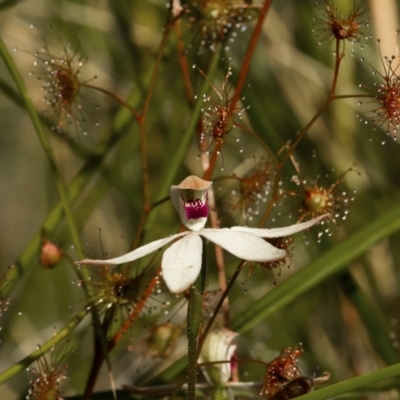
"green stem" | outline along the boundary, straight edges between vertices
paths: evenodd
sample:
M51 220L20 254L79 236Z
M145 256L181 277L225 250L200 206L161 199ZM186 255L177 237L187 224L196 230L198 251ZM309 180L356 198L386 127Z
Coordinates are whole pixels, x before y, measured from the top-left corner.
M110 97L115 101L127 109L131 113L138 123L142 122L141 121L141 117L139 115L131 105L126 101L118 97L118 96L111 92L106 89L93 85L83 83L85 84L81 84L82 87L85 87L91 89L96 90Z
M70 205L65 187L60 174L56 165L54 154L50 142L32 102L24 82L13 60L0 37L0 53L21 95L25 107L30 117L41 144L48 160L53 177L67 221L73 243L79 255L83 255L80 238L76 224ZM82 268L82 278L85 280L90 276L86 268Z
M159 197L157 201L167 196L168 195L170 186L174 179L178 171L182 166L182 161L187 153L187 149L194 136L195 129L198 122L202 107L204 106L203 95L209 92L210 88L209 82L213 79L216 73L220 59L220 50L213 54L213 58L209 69L206 74L209 78L208 80L204 80L203 84L200 90L193 110L186 129L182 136L179 146L174 151L173 159L172 159L166 172L161 180L162 183L159 189ZM149 230L152 225L157 220L158 214L158 210L156 210L149 215L147 226Z
M51 339L46 342L28 356L23 359L22 360L0 374L0 385L7 381L17 374L25 370L31 363L39 358L52 349L55 345L59 343L69 335L92 309L92 306L87 306L74 317L55 335L51 337Z
M162 59L171 28L171 14L169 11L167 18L165 28L159 48L154 68L151 74L150 82L144 102L141 118L139 125L140 152L141 154L142 180L143 204L143 209L140 215L140 221L139 221L134 239L132 243L131 249L134 249L139 246L140 240L142 239L144 230L148 216L151 210L150 195L150 181L148 161L148 152L146 128L146 120L153 95L158 75L161 67Z
M259 14L256 25L254 29L248 46L246 52L239 76L235 91L232 102L229 107L229 112L232 113L235 108L238 101L246 79L248 75L249 68L258 42L262 32L264 22L266 18L270 8L271 4L271 0L265 0Z
M323 388L297 398L299 400L323 400L346 393L350 392L356 389L387 379L395 377L400 375L400 363L399 363L379 370L331 385L329 387Z
M212 392L211 397L212 400L229 400L230 396L227 388L213 388Z
M397 202L373 220L367 222L366 226L352 236L336 245L322 255L317 259L269 292L255 303L253 307L245 313L240 314L237 319L232 322L232 330L242 333L246 332L259 322L264 321L266 317L285 306L305 292L323 281L346 266L351 261L365 252L374 244L384 239L400 229L400 204Z
M345 271L340 277L340 285L346 295L353 304L356 309L366 328L371 344L382 358L387 365L393 364L399 361L399 357L393 349L392 343L389 337L389 328L383 317L381 312L375 306L360 287L357 282L349 272Z
M198 347L198 340L201 322L202 297L205 285L207 264L206 245L205 240L202 238L203 251L201 272L196 281L189 291L187 322L188 355L187 373L188 375L188 400L196 400L197 362L199 348Z
M257 301L252 307L232 321L232 330L243 334L250 330L258 323L265 320L272 313L281 309L292 301L299 298L300 295L313 288L335 273L341 270L351 261L365 252L374 244L384 239L400 229L400 205L397 201L392 207L388 207L386 211L372 221L365 227L348 239L341 242L304 268L279 285ZM179 365L176 370L170 372L167 379L171 379L180 369ZM211 327L213 320L208 323L203 337ZM230 283L235 280L240 271L239 267ZM223 300L223 298L219 301L219 307Z
M94 150L90 152L80 147L82 155L87 158L84 165L68 187L68 203L73 204L83 191L83 190L90 180L94 172L98 171L100 165L106 155L111 149L124 135L128 130L126 129L131 119L131 114L123 109L115 116L112 130L113 134L100 141ZM63 207L61 201L51 209L39 230L35 235L21 254L18 260L7 273L6 279L1 282L0 287L0 299L4 299L8 297L23 275L33 263L37 257L41 241L41 232L44 230L48 235L52 235L58 227L63 215Z
M197 340L201 321L201 312L202 296L196 286L192 286L189 291L188 305L187 326L188 352L187 368L188 390L188 394L187 396L188 400L195 400L197 367L198 348L198 344Z

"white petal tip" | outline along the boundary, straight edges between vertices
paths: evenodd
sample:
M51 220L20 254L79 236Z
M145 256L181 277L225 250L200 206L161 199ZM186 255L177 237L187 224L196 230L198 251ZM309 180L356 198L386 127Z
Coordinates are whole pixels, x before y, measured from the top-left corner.
M85 259L83 260L74 262L76 263L74 264L81 265L99 265L112 264L104 260L97 260L89 259Z

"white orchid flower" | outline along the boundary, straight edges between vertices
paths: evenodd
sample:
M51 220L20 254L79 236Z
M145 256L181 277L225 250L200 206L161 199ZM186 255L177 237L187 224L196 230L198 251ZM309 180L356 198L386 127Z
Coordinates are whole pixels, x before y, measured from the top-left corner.
M131 262L149 254L169 243L175 241L163 254L161 266L163 278L167 286L172 293L182 293L194 283L200 272L202 261L203 248L202 237L221 247L240 259L257 262L270 262L280 260L286 256L286 251L275 247L262 238L271 238L284 237L307 229L322 220L326 215L321 216L308 221L281 228L265 229L238 227L215 229L204 228L210 211L207 203L208 191L213 182L203 180L191 174L178 185L172 185L170 191L171 200L181 219L182 224L189 230L165 238L153 241L119 257L107 260L97 260L87 259L77 262L78 264L113 265Z
M217 327L210 331L205 340L199 356L199 363L210 363L209 365L202 367L203 372L210 383L218 387L224 387L231 377L231 364L230 362L236 350L236 346L232 341L239 335L237 333L225 328ZM216 362L215 365L211 363Z

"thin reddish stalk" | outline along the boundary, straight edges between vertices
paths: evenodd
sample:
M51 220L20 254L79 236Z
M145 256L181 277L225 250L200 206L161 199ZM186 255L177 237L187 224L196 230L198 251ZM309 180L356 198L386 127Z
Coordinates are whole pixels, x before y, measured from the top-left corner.
M314 123L325 109L330 103L330 102L336 98L335 94L339 73L340 65L343 58L342 54L339 53L340 49L340 40L337 38L336 43L335 55L336 53L335 62L335 67L331 87L329 96L327 99L314 116L306 126L301 131L289 148L286 154L280 164L284 164L293 152L294 150ZM354 96L357 97L365 97L363 96Z
M263 24L268 12L271 5L271 0L265 0L265 1L259 15L256 25L254 29L247 49L239 76L236 86L235 92L231 103L229 109L230 114L232 115L238 101L247 77L248 72L256 46L262 31Z
M124 100L120 98L113 93L103 88L93 85L84 83L80 85L82 86L80 87L85 87L91 89L99 91L107 95L120 104L129 110L139 124L142 122L142 117Z
M280 197L278 193L279 180L284 162L285 163L299 143L314 123L328 106L332 101L341 99L352 98L372 98L375 96L367 95L331 95L325 102L318 111L309 122L306 126L300 133L296 139L290 147L283 158L277 166L276 176L272 193L271 200L268 205L259 224L260 227L264 226L272 209L274 204L278 201Z
M260 221L259 225L260 227L264 226L268 218L274 204L279 198L278 190L279 186L279 181L284 163L285 163L292 153L297 146L314 123L331 102L333 98L329 97L324 103L302 131L300 133L295 140L291 145L285 154L282 160L278 163L276 172L275 177L271 199Z
M226 276L224 258L223 251L221 247L216 245L215 247L215 251L217 270L219 287L222 292L225 292L227 289L227 280ZM224 327L229 329L230 325L229 300L227 296L222 306ZM215 225L219 225L217 221L217 216L211 219L212 221L212 226L214 229L213 219L214 219Z
M189 67L187 58L185 54L185 49L182 37L181 25L180 20L177 20L174 25L176 37L177 37L177 41L178 57L182 75L185 91L186 97L188 102L191 107L193 106L194 93L190 77L189 71Z
M141 120L139 126L139 131L141 155L143 186L143 209L134 240L133 240L131 248L134 249L139 245L147 218L151 210L150 197L149 172L148 166L146 133L145 124L147 115L154 90L164 51L171 28L171 13L169 13L167 19L166 27L163 34L154 68L151 77L149 86L144 103L142 111Z
M214 245L218 278L219 285L219 289L223 292L225 292L227 288L227 282L225 270L224 255L223 250L219 245ZM209 205L213 211L210 216L211 227L215 229L219 229L219 220L215 205L215 199L214 192L212 189L209 193ZM229 328L230 324L229 309L229 303L227 296L222 306L223 310L223 322L224 327Z
M262 31L262 27L271 5L271 0L265 0L259 15L256 25L254 29L248 46L246 52L243 63L241 68L233 97L228 110L229 115L233 115L236 108L237 103L240 99L240 95L244 86L256 46ZM214 170L218 154L218 151L220 151L222 146L220 145L214 149L213 154L211 158L209 167L204 174L204 179L210 179Z
M150 83L143 106L142 113L143 124L145 123L145 119L147 115L152 97L156 83L158 74L160 68L164 50L166 45L167 39L170 33L172 24L171 17L171 13L169 13L167 20L166 26L162 37L159 49L150 81Z
M199 337L198 353L200 355L203 344L213 325L217 316L227 297L241 271L241 270L245 263L245 261L241 261L235 272L229 281L227 288L223 293L216 307L203 332ZM177 381L176 385L169 398L169 400L174 399L179 391L182 387L186 380L186 376Z
M339 54L340 48L340 40L338 39L336 39L336 52L334 76L333 79L330 93L330 97L332 97L334 94L336 90L336 88L339 72L340 64L343 58L342 54Z
M95 338L95 350L92 365L85 389L85 392L83 396L83 400L90 400L98 375L106 356L122 338L124 334L128 331L132 324L139 316L147 300L150 296L158 282L159 278L160 269L158 269L155 276L151 281L140 299L137 303L135 307L119 330L109 342L108 342L106 350L106 355L100 341Z
M99 372L105 359L105 355L100 340L94 331L95 336L94 343L95 341L94 352L94 356L92 362L91 369L86 384L84 393L81 400L90 400L96 383Z
M331 95L323 104L319 109L317 112L311 119L308 123L300 132L294 141L290 146L283 158L280 162L278 168L281 168L293 152L294 150L312 126L320 116L324 110L325 110L332 100L332 99Z
M221 247L217 245L214 245L214 248L216 260L219 287L222 292L226 291L227 286L227 282L226 277L223 251ZM209 193L209 205L213 211L210 216L211 227L215 229L219 229L219 221L218 216L215 205L215 199L214 192L212 189ZM206 176L207 172L210 171L210 165L208 153L204 153L207 143L199 141L201 142L199 143L202 153L201 160L204 173L204 176ZM229 303L227 297L226 300L223 304L224 326L228 328L230 319L229 318ZM214 166L218 155L218 150L222 146L217 144L215 150L213 154L212 161ZM200 138L201 130L201 126L200 124L198 131ZM204 74L200 71L204 76Z
M223 144L216 144L215 148L212 154L210 161L209 160L209 165L206 171L204 172L203 179L208 180L210 180L218 158L219 152L221 151L222 145Z
M160 267L156 272L155 277L151 281L143 295L138 302L126 321L124 323L119 330L110 341L108 345L108 351L111 351L114 346L121 340L124 334L128 331L132 324L139 316L144 307L147 300L149 298L159 281L159 276L161 271Z
M216 318L218 315L219 311L223 305L224 302L233 286L243 267L246 261L241 261L239 265L233 275L230 279L227 288L223 293L213 313L206 326L202 335L201 336L199 341L198 352L200 354L203 345L206 338L214 323Z
M275 202L279 199L278 188L279 181L281 174L282 168L284 164L293 153L295 149L304 137L315 122L332 101L339 98L339 97L334 95L336 89L341 61L343 57L339 54L340 48L340 40L336 40L336 53L335 66L333 78L329 96L317 112L311 119L308 123L300 132L294 141L289 147L282 159L278 164L276 174L273 191L272 195L271 200L266 209L260 222L259 226L264 226ZM354 96L357 97L365 97L363 96Z

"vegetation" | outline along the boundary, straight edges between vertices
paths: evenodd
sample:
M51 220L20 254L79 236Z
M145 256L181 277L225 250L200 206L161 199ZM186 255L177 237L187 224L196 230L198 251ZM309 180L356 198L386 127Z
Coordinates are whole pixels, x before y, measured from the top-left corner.
M399 398L400 383L399 299L400 287L400 208L398 128L400 124L399 12L394 1L273 1L269 0L37 1L0 1L0 163L2 198L0 256L0 397L6 399L54 400L59 399L283 399L300 398L306 400L345 398L389 400Z

